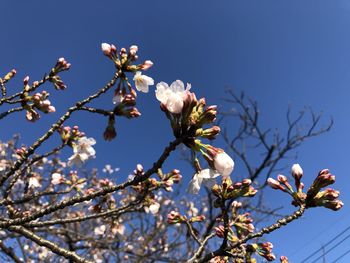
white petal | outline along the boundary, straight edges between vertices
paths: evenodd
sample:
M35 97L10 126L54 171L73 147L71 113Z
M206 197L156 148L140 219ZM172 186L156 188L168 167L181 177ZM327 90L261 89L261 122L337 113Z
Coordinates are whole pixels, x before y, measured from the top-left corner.
M150 76L143 75L143 79L146 81L147 85L154 85L154 81L153 78L149 77Z
M158 203L153 203L155 204L151 204L149 208L150 212L153 214L157 214L159 210L160 206L160 204Z
M203 180L199 175L199 174L196 173L193 177L192 179L189 183L188 189L187 189L189 193L193 194L197 194L199 192L201 184Z
M166 103L165 104L168 110L173 113L177 114L181 112L184 104L182 96L176 93L172 93L168 98Z
M220 152L222 153L218 153L214 158L214 165L216 169L219 173L225 177L230 175L232 172L234 168L234 162L230 156L224 152Z
M142 80L138 80L135 82L135 86L137 90L141 92L148 93L149 89L148 84L147 85L146 81Z
M181 80L177 80L173 82L170 87L171 90L176 93L182 93L184 90L184 84Z
M133 80L136 81L134 80L138 78L137 77L141 76L142 72L141 71L137 71L134 76Z
M166 92L169 88L168 84L164 82L161 82L156 85L156 89L155 94L156 92L156 97L160 102L165 103L166 103L167 99Z

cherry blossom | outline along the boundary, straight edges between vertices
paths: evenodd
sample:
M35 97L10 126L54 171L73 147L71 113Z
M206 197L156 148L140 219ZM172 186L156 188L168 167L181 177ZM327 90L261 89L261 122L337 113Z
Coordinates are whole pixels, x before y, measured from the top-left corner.
M215 183L215 178L221 174L217 173L211 169L204 169L194 175L192 179L189 184L188 188L188 192L193 194L197 194L199 191L202 183L209 185L213 184L214 181Z
M146 207L148 206L144 207L146 213L147 213L151 212L154 215L158 213L160 206L160 204L156 202L152 204L148 207Z
M145 93L148 93L150 84L151 85L154 85L154 81L152 78L145 75L142 75L141 71L137 71L133 79L135 83L135 86L137 90Z
M184 87L184 83L180 80L175 80L170 86L166 83L165 82L161 82L156 85L156 98L166 107L168 111L175 114L179 114L182 110L186 93L191 87L191 85L187 83L186 90Z
M51 182L53 185L57 185L62 183L64 180L64 178L62 174L55 172L57 173L54 173L50 176L52 177Z
M106 226L104 225L100 225L102 226L95 227L94 230L94 234L97 235L102 235L104 234L106 230Z
M29 178L29 188L38 188L42 186L39 180L38 176L33 176Z
M80 166L87 160L92 157L94 157L96 153L93 147L91 146L96 144L96 141L92 138L82 137L78 139L77 143L73 145L73 150L74 154L68 159L68 165L71 166L73 165Z

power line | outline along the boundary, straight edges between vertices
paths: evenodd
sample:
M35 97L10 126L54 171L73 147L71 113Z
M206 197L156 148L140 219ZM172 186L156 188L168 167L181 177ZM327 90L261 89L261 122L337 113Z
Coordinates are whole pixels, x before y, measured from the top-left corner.
M344 253L332 262L330 263L335 263L339 260L345 256L349 253L350 253L350 249Z
M314 242L316 238L318 238L328 232L333 228L336 226L339 221L343 221L345 217L347 217L350 215L345 214L344 215L340 217L336 220L326 226L323 227L318 233L308 240L306 241L298 247L292 252L290 254L294 255L294 256L298 254L306 248L311 245L313 240Z
M350 234L348 235L343 239L336 244L320 256L313 261L311 262L313 263L317 262L317 260L321 258L325 255L327 254L342 243L349 238L350 238Z
M327 243L324 247L324 248L331 244L334 241L339 237L344 234L344 233L350 229L350 226L349 226L344 230L342 231L334 237L328 242ZM322 250L322 248L319 248L303 260L302 261L301 263L304 263L305 262L312 257Z

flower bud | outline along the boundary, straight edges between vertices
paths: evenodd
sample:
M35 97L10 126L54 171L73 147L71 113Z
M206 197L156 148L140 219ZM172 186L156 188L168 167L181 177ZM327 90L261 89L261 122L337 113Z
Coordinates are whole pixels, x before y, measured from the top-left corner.
M220 127L218 126L214 126L208 129L202 130L200 134L198 135L204 138L206 138L210 140L216 139L215 138L220 132Z
M294 164L291 169L291 173L294 178L299 181L301 180L299 179L301 179L303 175L303 171L300 165L298 164Z
M223 225L220 225L214 228L217 236L221 238L224 238L225 230Z
M285 256L281 256L280 258L280 262L283 263L289 263L289 261L287 257Z
M167 223L170 224L174 224L181 223L185 221L186 221L186 217L182 216L181 215L180 213L173 210L173 211L170 212L167 216Z
M205 220L205 216L204 215L201 215L193 217L189 220L191 222L189 223L197 222L201 222Z
M13 69L8 73L7 73L3 79L3 83L5 83L15 76L17 72L15 71L17 70Z
M115 124L115 120L114 116L110 116L108 122L108 124L104 132L103 136L105 140L109 141L115 138L116 136Z
M216 154L213 159L215 169L224 177L228 177L232 172L234 168L234 162L230 156L223 151Z
M138 46L134 45L133 45L129 48L129 52L131 56L135 56L138 50Z
M29 76L26 76L23 80L24 87L25 86L27 86L29 81Z
M146 60L144 63L139 66L139 69L142 70L147 70L151 67L153 66L153 62L150 60Z
M285 191L287 190L276 180L272 178L268 178L267 183L272 189L280 190Z
M109 58L111 55L111 45L107 43L102 43L101 45L101 49L104 55L108 56Z

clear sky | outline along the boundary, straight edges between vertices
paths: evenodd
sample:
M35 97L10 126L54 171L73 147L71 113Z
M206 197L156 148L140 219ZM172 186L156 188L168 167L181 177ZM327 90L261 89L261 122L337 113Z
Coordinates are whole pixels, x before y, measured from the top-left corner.
M321 0L300 1L268 0L239 1L233 0L211 1L207 0L195 1L182 0L172 1L94 1L90 0L80 1L17 1L3 0L1 4L0 41L0 75L4 74L13 68L18 70L17 87L21 87L19 80L29 73L31 80L40 79L62 55L72 64L72 70L61 74L69 88L62 93L50 89L53 104L57 107L57 113L43 118L36 124L26 122L22 113L11 117L0 125L1 140L9 139L14 132L21 132L23 141L29 144L49 126L50 122L57 119L66 107L85 97L106 83L113 73L113 65L100 52L100 42L115 43L118 47L138 44L140 60L151 59L155 65L148 73L156 82L180 79L191 84L198 97L205 96L209 104L218 104L221 109L227 108L222 101L226 86L241 91L258 100L262 114L263 126L283 129L285 113L289 104L296 111L306 105L324 113L324 123L332 116L335 122L333 129L329 133L310 140L299 148L297 161L304 167L306 181L310 182L321 168L329 168L338 177L334 188L340 189L345 206L342 211L334 213L321 208L308 211L303 219L268 237L275 245L275 253L287 255L294 262L299 262L350 225L348 165L350 160L349 150L350 46L350 1L344 0L333 1ZM111 142L103 142L102 135L107 120L92 118L90 114L80 113L69 124L78 124L88 135L97 138L97 159L93 165L100 167L107 163L121 168L117 180L121 181L134 167L137 162L147 167L158 157L166 143L172 139L171 130L152 91L147 95L141 94L138 99L138 107L142 113L142 117L132 121L117 119L118 138ZM326 256L327 262L332 262L350 248L349 238ZM271 204L289 204L280 194L271 190L268 199ZM112 93L99 101L99 105L110 106ZM181 164L184 177L190 177L188 166ZM349 254L337 262L350 262ZM237 173L242 164L236 161ZM177 155L172 160L180 163ZM173 162L166 167L174 168ZM334 243L324 249L330 248Z

